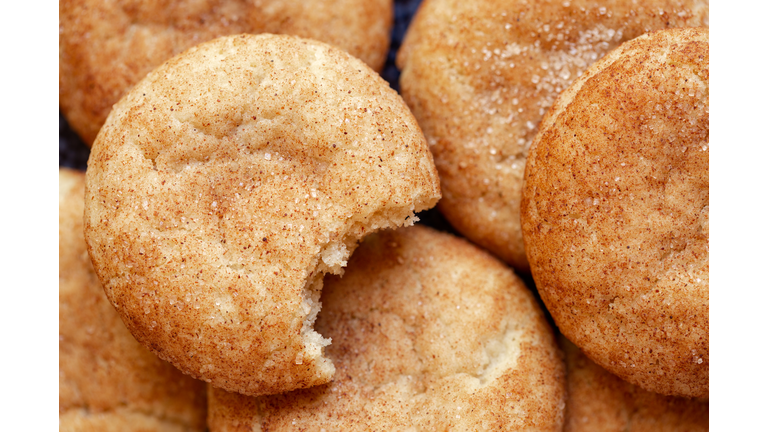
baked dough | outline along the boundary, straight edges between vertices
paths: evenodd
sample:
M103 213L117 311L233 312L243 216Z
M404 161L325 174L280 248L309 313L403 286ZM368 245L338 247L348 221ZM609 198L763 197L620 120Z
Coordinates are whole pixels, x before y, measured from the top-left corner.
M564 365L551 330L530 291L514 273L494 257L463 240L419 225L367 236L352 257L344 277L326 276L318 328L334 340L327 352L338 368L333 383L285 394L253 398L209 388L209 425L211 432L264 430L275 431L415 431L447 430L466 431L562 431L564 407Z
M530 0L426 0L421 4L397 58L401 70L401 93L425 132L439 172L444 196L438 207L455 229L524 273L529 272L520 225L520 207L524 170L530 146L542 118L557 96L591 64L624 42L653 30L674 27L705 26L708 21L708 0Z
M565 354L568 386L564 432L705 432L709 430L709 401L666 396L645 391L611 374L591 361L574 345L561 336L560 341Z
M90 255L108 296L137 340L188 374L228 390L253 395L277 393L329 382L334 367L321 351L330 342L313 330L324 272L340 273L359 238L377 229L414 223L414 213L434 206L440 196L438 176L421 131L400 97L373 71L356 58L326 44L290 36L242 35L221 38L192 48L149 74L115 107L94 144L87 173L85 227Z
M59 430L85 432L93 431L202 432L206 430L206 395L205 384L184 375L171 365L161 360L142 346L133 338L108 300L93 270L83 235L83 218L85 173L67 169L59 169Z
M309 0L299 1L277 0L152 0L139 2L132 0L60 0L59 16L59 104L70 125L90 147L113 105L134 85L148 73L168 59L195 45L221 36L245 33L269 33L290 34L322 41L339 47L360 58L375 70L380 70L385 63L393 17L393 0Z
M707 28L662 30L626 43L594 65L560 96L542 124L528 159L522 205L522 220L526 249L537 288L560 330L600 366L644 389L668 395L708 398L709 358L709 268L708 239L709 183L709 65Z

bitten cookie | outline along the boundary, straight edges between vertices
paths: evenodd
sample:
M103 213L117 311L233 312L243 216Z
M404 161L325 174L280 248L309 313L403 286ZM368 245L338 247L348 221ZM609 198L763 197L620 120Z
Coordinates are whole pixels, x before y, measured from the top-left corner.
M438 207L452 225L467 238L492 252L522 272L529 272L520 224L520 204L525 166L530 146L543 116L560 92L567 88L588 66L624 42L653 30L675 27L705 26L708 21L708 0L654 0L644 1L614 0L484 0L480 1L426 0L422 4L407 34L397 60L402 71L401 92L425 133L439 171L444 196Z
M221 36L245 33L269 33L290 34L322 41L339 47L364 61L375 70L380 70L385 63L393 17L393 0L314 0L296 1L274 0L249 1L235 0L152 0L139 2L127 0L61 0L59 4L59 98L60 106L71 127L77 132L87 145L91 145L113 106L134 85L148 73L170 58L195 45Z
M564 432L704 432L709 430L709 403L705 400L666 396L645 391L611 374L591 361L572 343L561 336L560 344L565 354L567 373L567 399Z
M620 377L647 390L670 395L708 398L709 358L709 261L708 248L709 174L709 66L707 28L663 30L626 43L594 65L561 95L545 118L528 159L522 205L522 220L526 249L537 288L560 330L595 362Z
M94 145L88 166L85 220L86 237L97 274L129 329L140 342L190 375L226 389L252 395L277 393L329 382L334 365L321 352L329 342L313 330L324 273L340 273L359 238L377 229L414 223L414 213L432 207L440 197L438 176L422 133L401 98L379 76L359 60L326 44L290 36L241 35L221 38L192 48L149 74L114 109Z
M180 432L205 431L206 409L205 384L184 375L171 365L161 360L138 343L128 331L107 299L91 265L83 236L83 213L85 178L84 173L60 168L59 173L59 431L125 431Z
M494 257L463 240L419 225L367 236L352 257L344 277L326 276L322 299L324 306L316 326L334 341L327 349L338 370L331 384L279 395L252 398L209 387L209 427L212 432L251 430L288 431L416 430L499 431L561 431L564 411L564 365L551 330L529 290L515 274Z

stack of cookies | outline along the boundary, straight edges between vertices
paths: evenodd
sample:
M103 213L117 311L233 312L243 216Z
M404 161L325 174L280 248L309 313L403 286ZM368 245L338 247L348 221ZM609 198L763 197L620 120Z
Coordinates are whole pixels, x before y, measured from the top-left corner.
M268 1L148 2L61 1L60 96L62 113L91 149L86 173L60 169L60 422L62 430L204 431L496 430L708 430L709 333L708 278L708 3L692 0L634 3L623 1L423 1L397 55L402 98L378 74L386 57L393 3L348 1L349 5ZM421 224L417 213L436 206L456 231L448 234Z

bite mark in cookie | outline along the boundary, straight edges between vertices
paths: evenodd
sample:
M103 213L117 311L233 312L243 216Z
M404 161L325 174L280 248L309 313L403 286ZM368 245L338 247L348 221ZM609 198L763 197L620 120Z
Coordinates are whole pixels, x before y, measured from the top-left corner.
M312 329L324 272L339 273L359 238L378 229L414 223L416 212L433 206L440 196L437 174L423 135L401 99L378 75L360 61L329 45L289 36L241 35L218 39L191 49L167 62L136 86L114 109L96 141L89 162L86 204L86 235L95 267L108 295L137 339L185 372L226 389L251 395L276 393L328 382L334 367L321 351L328 342Z

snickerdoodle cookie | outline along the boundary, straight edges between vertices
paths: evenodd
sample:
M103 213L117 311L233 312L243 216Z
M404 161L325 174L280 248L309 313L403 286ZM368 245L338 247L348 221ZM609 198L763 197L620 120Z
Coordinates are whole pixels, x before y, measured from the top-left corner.
M398 55L398 64L402 71L401 82L402 94L423 129L439 171L444 197L437 206L454 227L472 241L489 250L522 272L528 271L520 224L520 203L526 159L540 121L557 96L591 64L625 41L657 29L708 25L708 0L652 0L642 1L616 0L488 0L474 1L448 0L426 0L420 7Z
M623 380L601 368L584 355L579 348L561 336L560 341L565 354L568 386L564 432L705 432L709 430L709 402L705 400L667 396L646 391Z
M188 374L228 390L253 395L277 393L329 382L334 370L331 361L321 353L329 341L313 330L324 273L340 273L359 238L377 229L413 224L415 212L432 207L440 197L438 176L423 135L401 98L373 71L361 61L330 45L291 36L239 35L217 39L188 50L149 74L115 107L94 144L88 166L85 220L86 237L94 266L108 296L137 340Z
M59 431L125 431L180 432L204 431L206 427L206 392L204 384L185 375L150 352L133 338L108 300L93 270L83 235L83 217L85 178L84 173L60 168L59 175Z
M385 63L393 17L393 0L309 0L299 1L277 0L152 0L139 2L134 0L60 0L59 5L59 106L72 127L90 147L112 107L126 92L149 72L173 56L195 45L221 36L245 33L267 33L290 34L322 41L339 47L364 61L375 70L380 70Z
M389 431L446 430L469 431L561 431L564 417L564 365L551 330L530 291L513 272L494 257L462 239L419 226L369 235L353 255L343 277L326 276L317 328L334 341L326 350L338 368L333 383L285 394L253 398L209 388L209 426L212 432L251 430L359 431L382 430Z
M649 391L678 396L708 397L709 357L709 255L708 227L709 199L709 55L707 28L662 30L627 42L590 68L560 96L543 121L528 158L522 206L522 220L526 249L537 288L561 331L601 367Z

